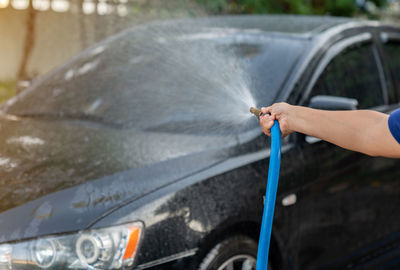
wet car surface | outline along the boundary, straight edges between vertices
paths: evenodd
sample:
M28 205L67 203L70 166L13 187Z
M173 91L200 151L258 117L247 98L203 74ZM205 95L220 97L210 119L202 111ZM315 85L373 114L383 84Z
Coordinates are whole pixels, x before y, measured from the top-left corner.
M269 141L261 132L255 118L240 118L234 110L248 110L247 104L242 102L249 94L238 86L251 81L250 93L259 106L282 100L308 106L313 96L323 95L356 98L360 107L390 112L399 106L400 85L397 79L400 68L393 59L400 59L399 28L378 23L326 17L269 16L240 16L154 23L128 30L93 47L38 81L30 88L4 105L0 119L0 186L0 259L0 265L13 269L60 268L118 269L123 266L135 269L217 269L236 255L247 255L231 266L254 268L255 252L265 192ZM272 269L355 269L368 268L395 269L398 265L400 216L396 209L400 202L399 161L395 159L375 158L344 150L314 138L295 134L284 140L281 171L270 254ZM121 224L131 224L140 231L135 252L127 259L114 247L123 241L107 246L105 236L90 239L87 235L112 235L107 228L119 232ZM76 250L83 241L89 239L115 257L104 254L89 259ZM74 260L67 259L57 253L70 255Z

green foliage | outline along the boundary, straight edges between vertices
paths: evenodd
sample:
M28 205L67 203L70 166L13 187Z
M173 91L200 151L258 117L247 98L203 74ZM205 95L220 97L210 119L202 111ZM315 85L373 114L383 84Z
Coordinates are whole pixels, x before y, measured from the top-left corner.
M267 13L274 14L282 13L291 14L316 14L321 15L326 14L338 16L353 16L357 10L355 0L197 0L200 4L204 6L207 11L213 14L263 14ZM382 7L387 4L387 0L372 0L378 7Z
M388 0L369 0L372 2L378 7L384 7L388 4Z
M228 0L197 0L200 4L204 6L206 10L212 13L216 14L221 13L225 13L228 7Z
M351 16L355 13L356 9L356 4L354 0L338 0L334 1L328 1L327 10L331 15L338 16Z

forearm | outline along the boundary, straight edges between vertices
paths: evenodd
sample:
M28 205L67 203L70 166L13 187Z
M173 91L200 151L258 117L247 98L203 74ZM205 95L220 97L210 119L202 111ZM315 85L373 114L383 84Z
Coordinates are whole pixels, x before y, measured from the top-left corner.
M386 140L390 134L387 125L387 115L380 112L363 110L359 111L330 111L318 110L297 106L293 106L291 121L289 124L291 129L298 132L319 138L350 150L356 151L375 156L380 155L386 149L378 142L381 140ZM381 132L386 129L388 132Z

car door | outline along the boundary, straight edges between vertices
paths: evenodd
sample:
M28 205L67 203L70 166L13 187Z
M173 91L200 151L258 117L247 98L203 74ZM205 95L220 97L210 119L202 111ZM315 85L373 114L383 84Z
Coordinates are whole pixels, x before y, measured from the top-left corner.
M399 243L400 213L397 209L400 204L399 172L400 164L398 160L370 156L349 151L312 137L298 136L304 159L303 187L298 196L298 205L300 209L299 228L299 241L298 264L300 269L355 269L361 267L368 269L375 269L396 258L395 250ZM359 109L373 109L385 112L390 111L389 96L384 71L382 67L378 49L374 42L371 33L361 33L338 42L329 48L316 67L302 98L301 104L308 105L311 98L320 95L336 96L357 99Z

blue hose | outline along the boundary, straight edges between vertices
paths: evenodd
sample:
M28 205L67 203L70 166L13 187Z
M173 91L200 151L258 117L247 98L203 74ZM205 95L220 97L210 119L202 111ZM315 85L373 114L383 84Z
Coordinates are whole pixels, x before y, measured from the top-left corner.
M281 133L278 121L275 121L273 126L271 130L271 148L270 157L269 168L266 192L262 222L260 235L258 249L256 269L259 270L266 270L268 266L268 258L270 242L272 227L276 197L278 185L280 165L281 153Z

